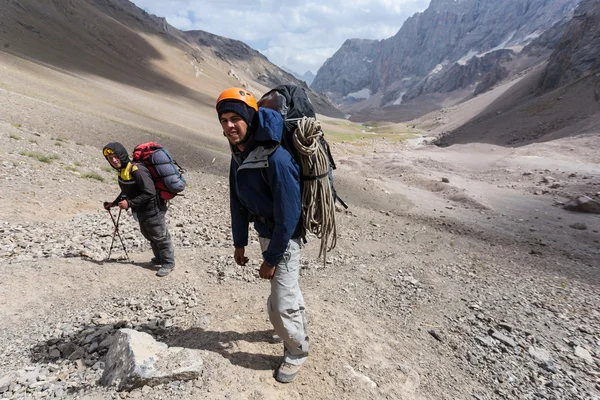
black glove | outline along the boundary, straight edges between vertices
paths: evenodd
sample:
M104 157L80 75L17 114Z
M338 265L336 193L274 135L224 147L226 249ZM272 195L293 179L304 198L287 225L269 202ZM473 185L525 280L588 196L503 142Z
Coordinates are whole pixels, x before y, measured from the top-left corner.
M104 209L108 210L112 207L114 207L114 203L110 202L105 202L103 203Z

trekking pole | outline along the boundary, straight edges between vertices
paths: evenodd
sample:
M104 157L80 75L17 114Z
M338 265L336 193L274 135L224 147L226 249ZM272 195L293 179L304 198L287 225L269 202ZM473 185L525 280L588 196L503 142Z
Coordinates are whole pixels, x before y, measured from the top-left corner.
M109 209L108 211L114 226L114 231L108 256L108 259L110 259L114 243L115 237L116 236L118 235L127 259L129 262L129 259L127 251L121 236L118 228L122 209L119 209L117 220L115 221L114 217L111 211Z

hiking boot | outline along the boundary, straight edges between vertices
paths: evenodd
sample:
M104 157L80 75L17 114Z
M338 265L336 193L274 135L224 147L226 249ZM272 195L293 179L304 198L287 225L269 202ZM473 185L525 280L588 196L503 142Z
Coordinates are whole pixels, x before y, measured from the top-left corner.
M163 266L156 272L156 276L161 277L167 276L169 273L173 271L174 267L172 266Z
M152 263L150 264L157 265L161 265L162 263L161 259L157 257L153 257L150 262Z
M289 383L293 381L298 373L302 365L295 365L285 362L279 366L279 367L276 373L275 379L279 382L284 383Z

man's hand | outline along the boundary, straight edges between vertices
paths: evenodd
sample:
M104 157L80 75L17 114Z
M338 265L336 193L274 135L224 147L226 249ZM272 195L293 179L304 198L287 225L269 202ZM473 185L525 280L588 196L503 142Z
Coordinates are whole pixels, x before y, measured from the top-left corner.
M119 201L118 205L120 209L127 209L129 208L127 200L122 200L120 201Z
M114 203L110 202L104 202L104 204L103 205L105 210L109 210L110 208L114 207Z
M260 268L259 273L260 278L270 280L272 280L276 270L276 266L272 266L266 263L268 262L264 261L263 262Z
M249 260L245 255L245 247L241 247L243 248L236 248L234 254L235 263L241 266L245 266L246 264Z

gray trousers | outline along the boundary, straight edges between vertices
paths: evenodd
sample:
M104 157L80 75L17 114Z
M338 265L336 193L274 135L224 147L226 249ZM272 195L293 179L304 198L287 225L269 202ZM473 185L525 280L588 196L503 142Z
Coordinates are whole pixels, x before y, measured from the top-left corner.
M271 293L267 301L268 314L276 334L281 338L284 344L284 362L296 365L304 364L308 356L309 345L308 341L304 299L299 287L300 251L301 246L299 240L293 239L289 243L284 256L277 266L274 277L271 281ZM262 251L266 251L271 239L260 237L259 239Z
M140 219L139 222L141 232L146 239L150 242L154 256L160 260L162 266L171 267L175 267L174 254L174 247L166 223L164 211L160 211L157 215L144 219Z

